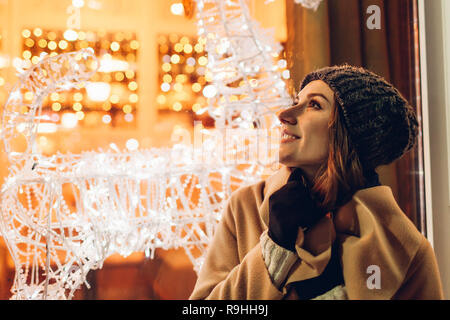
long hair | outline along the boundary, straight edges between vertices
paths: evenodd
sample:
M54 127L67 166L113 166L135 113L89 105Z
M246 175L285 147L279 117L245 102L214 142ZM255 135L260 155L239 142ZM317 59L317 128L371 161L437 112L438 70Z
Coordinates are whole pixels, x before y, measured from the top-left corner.
M328 124L329 134L329 153L328 158L318 170L312 184L312 192L321 205L324 210L332 211L344 204L352 197L354 193L364 185L365 181L362 166L356 151L351 142L341 112L341 108L335 99L335 106Z

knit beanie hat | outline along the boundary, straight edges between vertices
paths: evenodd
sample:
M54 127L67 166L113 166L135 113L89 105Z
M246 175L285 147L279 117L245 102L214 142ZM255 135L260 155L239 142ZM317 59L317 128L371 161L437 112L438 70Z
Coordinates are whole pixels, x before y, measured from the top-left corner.
M316 80L323 80L334 92L342 114L350 139L356 150L364 168L373 169L380 165L388 164L399 158L414 146L418 130L418 124L413 110L407 101L394 86L381 77L370 71L361 67L356 67L345 64L340 66L326 67L312 72L305 76L300 87L300 91L310 82Z

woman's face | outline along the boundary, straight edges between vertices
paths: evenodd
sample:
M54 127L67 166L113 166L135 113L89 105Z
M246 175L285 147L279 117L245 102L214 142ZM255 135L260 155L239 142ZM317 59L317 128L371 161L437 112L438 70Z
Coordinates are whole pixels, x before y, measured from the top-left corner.
M320 80L310 82L298 95L293 105L289 108L282 111L278 116L282 124L281 133L281 140L279 152L279 162L289 167L298 167L302 169L311 180L322 163L327 160L329 151L329 132L328 125L334 106L334 94L330 87L324 82Z

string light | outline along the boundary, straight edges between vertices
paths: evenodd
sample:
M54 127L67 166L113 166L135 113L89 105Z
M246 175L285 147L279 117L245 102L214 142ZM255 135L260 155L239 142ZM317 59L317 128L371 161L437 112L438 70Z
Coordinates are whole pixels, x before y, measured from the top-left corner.
M217 94L217 90L214 85L209 85L205 87L204 87L203 91L203 95L207 98L212 98Z
M295 3L300 4L304 7L308 9L311 9L315 11L317 10L319 6L322 1L323 0L294 0Z
M177 52L179 52L183 51L184 47L181 43L176 43L174 46L174 50Z
M128 84L128 88L132 91L136 91L138 89L138 85L137 82L133 81Z
M179 102L175 102L173 105L173 110L176 111L181 111L182 109L182 104Z
M47 46L47 40L45 39L40 39L38 42L38 46L41 48L46 48Z
M102 105L102 109L105 111L110 111L112 108L112 106L110 102L109 101L105 101Z
M192 91L197 92L201 91L202 88L200 84L198 83L194 83L192 86Z
M35 43L33 39L30 38L26 38L24 42L27 47L33 47Z
M78 102L77 102L73 104L73 110L76 111L81 111L82 107L82 104Z
M47 45L50 50L55 50L57 47L57 45L55 41L49 41Z
M132 106L128 104L126 104L125 106L124 104L123 111L125 114L131 113L132 109Z
M161 105L165 104L167 100L165 96L161 94L159 95L158 95L157 99L157 103Z
M121 72L116 72L114 77L116 81L121 82L123 80L124 80L125 77L123 73Z
M26 50L22 53L23 58L28 60L31 59L32 55L30 51Z
M165 74L163 77L163 81L167 83L171 83L172 81L172 76L169 74Z
M120 48L120 46L118 42L114 41L115 42L112 42L110 46L111 50L115 52L119 50Z
M192 105L192 109L195 113L199 111L201 108L201 104L197 103L196 103Z
M129 101L132 103L136 104L138 102L139 98L140 97L136 94L134 93L129 96Z
M198 60L198 64L202 66L205 66L206 65L208 61L206 57L205 56L201 56Z
M131 139L127 140L126 144L126 148L130 151L135 151L139 148L139 144L137 140L135 139Z
M56 102L52 104L52 110L56 112L57 112L61 110L61 104L58 102Z
M161 84L161 90L164 92L168 92L170 89L170 84L169 84L165 82Z
M72 0L72 5L77 8L82 8L84 5L84 0Z
M27 29L24 29L22 32L22 36L25 38L27 38L31 36L31 31Z
M183 5L182 3L175 3L171 5L170 9L172 13L172 14L181 16L182 15L184 14L184 10Z
M79 92L76 92L73 96L73 100L79 102L83 100L83 94Z
M180 56L177 54L173 54L171 57L171 62L174 64L176 64L180 62Z
M109 99L112 104L116 104L119 103L120 99L120 97L118 95L114 94L112 94Z
M62 126L67 129L71 129L75 128L78 124L78 120L75 114L73 113L65 113L62 115L61 122Z
M37 37L40 37L42 34L42 29L38 28L36 28L33 30L33 34Z
M68 41L76 41L78 37L78 33L75 30L69 29L64 32L64 38Z
M103 102L107 100L110 95L111 87L108 83L102 82L90 82L86 87L87 93L90 100L97 102Z
M104 115L102 118L102 122L106 124L109 124L110 123L112 119L110 115Z
M175 83L173 86L174 91L179 93L183 91L183 85L180 83Z
M68 43L64 40L60 40L58 44L59 48L63 50L67 49L68 45Z
M170 71L172 67L171 67L170 63L164 63L163 65L162 63L162 67L161 65L163 71L165 72L169 72Z
M78 111L74 114L76 115L76 119L79 121L83 120L85 116L84 112L80 111Z
M31 101L33 99L34 95L32 92L26 92L24 96L25 98L25 100Z
M124 118L126 122L132 122L134 118L133 114L132 113L128 113L124 115Z
M183 47L184 52L187 54L188 54L192 53L193 49L192 45L190 44L185 44Z

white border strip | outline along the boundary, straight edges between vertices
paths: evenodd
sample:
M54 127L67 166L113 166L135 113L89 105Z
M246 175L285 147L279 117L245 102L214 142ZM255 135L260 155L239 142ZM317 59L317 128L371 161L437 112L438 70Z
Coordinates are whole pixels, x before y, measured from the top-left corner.
M428 81L427 72L426 36L425 13L425 7L424 0L418 0L418 13L420 53L420 66L421 84L422 120L423 136L424 170L425 194L426 222L426 230L427 238L432 246L434 247L433 221L432 200L431 168L430 149L429 115Z

